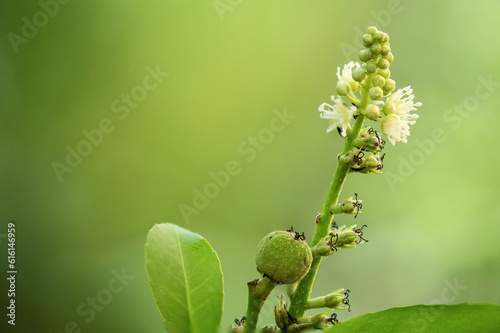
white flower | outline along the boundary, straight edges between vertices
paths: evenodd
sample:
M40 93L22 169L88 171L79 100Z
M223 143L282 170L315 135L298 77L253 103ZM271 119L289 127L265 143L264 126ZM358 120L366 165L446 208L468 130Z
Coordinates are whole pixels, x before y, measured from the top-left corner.
M390 96L385 104L385 109L384 111L386 114L390 114L394 113L398 115L410 115L410 112L416 110L416 107L423 105L420 102L416 103L413 102L414 96L412 93L413 91L410 86L400 89L399 89L394 93Z
M348 82L351 86L352 90L355 91L359 88L359 83L352 78L352 69L355 67L360 67L362 66L358 63L350 62L346 64L342 70L342 74L340 74L342 68L338 67L337 76L339 80L340 81L344 81Z
M416 103L413 102L414 95L412 94L412 90L410 86L406 87L407 88L400 89L390 96L384 106L384 112L387 116L382 121L382 132L388 137L390 142L395 146L395 143L400 141L405 143L407 142L407 138L410 134L410 125L414 125L419 116L409 112L416 110L416 107L423 105L420 102Z
M325 103L321 104L318 109L321 112L320 117L324 119L330 119L330 125L327 130L327 133L336 128L341 128L342 132L342 136L347 136L346 129L350 127L350 122L356 109L355 107L349 107L345 104L343 102L341 98L335 98L335 96L331 96L331 100L335 103L332 105Z

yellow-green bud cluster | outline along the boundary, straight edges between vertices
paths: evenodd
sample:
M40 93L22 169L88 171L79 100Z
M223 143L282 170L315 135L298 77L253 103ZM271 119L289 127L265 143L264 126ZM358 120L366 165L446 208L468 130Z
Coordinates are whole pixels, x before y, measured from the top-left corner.
M371 100L380 100L384 96L390 94L395 88L394 81L390 82L387 82L390 76L389 66L394 59L394 57L391 51L388 34L378 30L377 28L372 26L367 29L367 33L363 37L363 45L367 47L359 52L359 59L364 63L361 68L369 74L376 74L372 79L372 87L369 92ZM353 72L353 79L361 83L365 78L363 75Z

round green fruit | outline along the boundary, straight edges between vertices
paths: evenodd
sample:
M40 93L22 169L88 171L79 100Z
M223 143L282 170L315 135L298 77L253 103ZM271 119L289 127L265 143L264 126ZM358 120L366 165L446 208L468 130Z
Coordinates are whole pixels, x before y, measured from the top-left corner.
M310 268L312 261L312 252L308 245L298 233L285 231L274 231L265 236L259 244L256 259L257 269L260 273L264 274L276 282L282 284L291 284L299 281L306 275Z

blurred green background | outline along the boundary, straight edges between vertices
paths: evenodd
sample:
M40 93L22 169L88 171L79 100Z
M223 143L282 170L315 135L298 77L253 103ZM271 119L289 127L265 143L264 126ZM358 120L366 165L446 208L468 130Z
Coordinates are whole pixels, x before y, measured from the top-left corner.
M343 141L334 133L326 134L327 122L319 118L317 107L334 93L337 67L352 60L349 50L356 48L361 33L370 22L390 34L395 60L390 68L399 88L412 84L417 101L423 102L417 124L412 127L409 143L386 148L385 176L351 175L341 197L360 193L364 215L336 217L338 224L368 224L365 235L369 242L353 250L343 250L322 264L314 287L313 297L345 286L351 289L352 312L340 311L340 321L368 312L420 303L500 302L500 269L499 214L495 201L500 194L497 158L499 85L482 86L479 76L500 83L500 45L498 41L500 3L496 1L316 1L219 1L217 10L212 1L70 1L55 7L32 1L1 1L0 77L1 129L1 249L5 253L7 221L17 221L18 274L17 325L12 331L63 332L68 322L74 321L83 332L163 332L164 328L147 283L144 265L144 244L148 230L156 223L173 222L205 236L221 258L225 284L224 328L246 311L246 281L259 277L254 264L255 248L264 233L293 226L311 238L316 214L321 210ZM242 169L203 209L185 219L179 208L181 204L192 205L194 193L212 181L210 174L220 172L234 159ZM76 311L89 308L87 298L103 297L115 271L135 277L91 318ZM54 170L54 162L66 165L67 146L75 150L79 146L87 155L59 179ZM265 137L275 109L295 115L281 132ZM83 131L98 129L103 119L114 129L88 148ZM266 142L251 160L239 150L260 134ZM154 89L145 90L143 80L157 68L169 76L160 77ZM436 128L447 137L440 142L430 141ZM121 99L134 93L129 107ZM263 314L263 322L272 322L271 313ZM274 295L265 308L273 309ZM30 30L26 22L39 24ZM156 81L146 78L149 88Z

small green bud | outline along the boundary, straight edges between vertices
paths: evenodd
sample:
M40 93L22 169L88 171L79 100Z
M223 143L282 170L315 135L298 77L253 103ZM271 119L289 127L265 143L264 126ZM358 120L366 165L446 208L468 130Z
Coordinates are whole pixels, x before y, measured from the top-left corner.
M370 48L371 52L373 55L377 55L381 53L382 48L380 44L376 43L372 44Z
M388 53L385 57L389 63L393 63L392 62L394 59L394 57L392 53Z
M303 278L309 270L312 262L312 253L310 248L305 241L301 239L300 234L297 238L298 233L286 231L274 231L265 236L259 244L256 259L257 269L260 273L264 274L276 282L282 284L289 284L297 282Z
M359 68L354 68L352 71L352 77L355 81L360 82L364 80L366 76L366 73L364 68L358 67Z
M384 94L388 94L396 89L396 85L395 81L391 79L387 79L383 88L384 92Z
M385 78L380 75L375 75L372 80L372 84L375 86L381 87L382 88L385 84Z
M381 31L377 31L374 35L374 37L375 41L380 42L384 42L385 37L386 38L384 33Z
M390 46L386 43L384 43L381 48L381 53L384 57L385 56L391 52Z
M380 69L377 71L377 75L378 74L385 78L386 79L388 79L390 76L390 70L388 69Z
M347 95L351 89L351 88L350 84L346 81L342 80L337 81L336 90L339 95Z
M366 47L370 47L368 46L372 45L373 41L373 36L370 34L365 34L363 37L363 45Z
M371 120L376 120L378 119L380 115L380 111L376 104L368 104L366 107L361 113Z
M371 26L367 29L367 33L373 36L378 32L378 30L375 26Z
M383 58L378 61L378 67L382 69L386 69L388 68L390 64L388 60Z
M372 61L371 61L367 63L365 68L368 73L372 74L376 72L378 68L376 64Z
M368 62L371 58L372 60L373 55L372 55L370 50L368 49L364 49L359 52L359 59L363 62Z
M369 90L369 97L373 100L380 100L383 96L383 92L381 88L376 86L375 87L371 87Z

